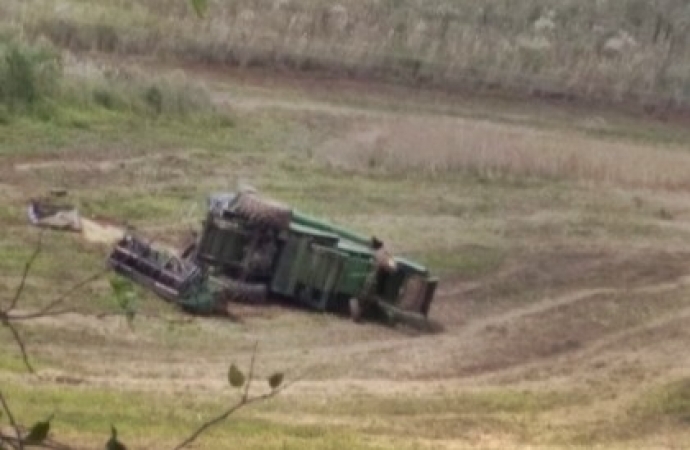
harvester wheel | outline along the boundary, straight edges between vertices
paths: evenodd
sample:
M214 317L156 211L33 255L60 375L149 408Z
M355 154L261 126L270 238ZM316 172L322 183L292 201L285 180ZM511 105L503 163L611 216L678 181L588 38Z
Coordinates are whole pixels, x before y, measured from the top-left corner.
M226 302L231 302L251 304L259 304L267 302L268 296L267 288L264 284L252 283L248 283L232 280L225 279L223 282L223 289L221 290L220 297Z
M289 226L291 219L291 212L290 208L280 203L264 199L252 192L243 192L239 194L234 207L235 212L249 221L255 224L279 229L283 229Z
M422 307L424 300L424 295L426 287L425 279L419 275L412 275L406 280L400 300L400 307L404 310L416 313L422 313Z

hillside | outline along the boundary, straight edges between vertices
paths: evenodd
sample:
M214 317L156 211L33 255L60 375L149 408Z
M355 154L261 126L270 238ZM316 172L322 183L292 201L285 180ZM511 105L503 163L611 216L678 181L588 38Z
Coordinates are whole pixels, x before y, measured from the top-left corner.
M54 413L53 434L79 448L101 447L114 423L130 448L171 448L235 397L226 382L229 363L246 367L258 341L256 373L261 379L279 369L298 382L274 400L243 410L232 421L201 438L196 448L405 449L518 448L684 448L689 439L690 375L685 355L689 342L690 173L689 132L681 117L668 122L578 103L565 106L388 83L390 73L375 71L363 77L325 78L313 72L278 70L274 60L260 71L221 65L231 49L280 44L272 54L327 55L347 66L370 67L394 47L375 33L423 16L429 33L448 16L448 41L470 46L459 23L480 24L470 1L446 2L446 9L432 7L432 2L343 2L341 8L325 7L326 2L210 2L211 16L195 23L187 6L154 1L81 2L66 0L57 4L35 1L1 3L2 27L11 37L45 35L61 46L42 41L37 46L3 44L2 86L23 87L0 92L0 226L1 305L12 297L39 233L25 218L27 200L60 185L85 214L127 223L161 243L174 246L201 220L206 194L248 182L278 200L384 239L394 253L426 262L442 279L430 316L444 326L443 333L423 334L275 305L233 307L235 319L191 318L142 291L133 325L129 327L105 278L67 296L68 313L18 325L38 374L28 375L9 332L0 328L0 387L20 422L28 424ZM564 15L578 2L526 2L519 7L495 0L487 24L518 35L538 23L554 36L547 52L557 52L529 75L557 80L564 88L603 97L644 87L653 99L662 101L684 82L685 42L680 37L668 71L672 84L646 84L622 67L636 58L591 57L587 74L616 73L621 83L595 82L601 91L579 91L591 79L559 77L579 64L579 41L566 37L592 21L627 31L638 44L634 54L660 58L647 2L596 2ZM19 308L34 312L103 266L108 247L85 242L76 234L47 231ZM314 23L283 19L321 8L340 14L344 30L381 45L369 56L336 52L325 44L350 45L332 26L329 39ZM281 21L314 29L309 48L269 40ZM421 52L436 61L434 83L453 85L457 60L440 48ZM520 63L497 57L479 66L508 82L516 74L529 74ZM258 26L242 37L240 24L251 7ZM636 10L643 16L638 28L631 28ZM681 20L671 8L667 19ZM501 63L515 71L495 70ZM654 5L675 8L671 1Z

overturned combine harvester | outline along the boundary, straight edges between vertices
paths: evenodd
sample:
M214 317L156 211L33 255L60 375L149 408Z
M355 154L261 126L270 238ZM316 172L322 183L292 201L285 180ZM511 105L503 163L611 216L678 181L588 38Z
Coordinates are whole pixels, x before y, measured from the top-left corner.
M378 239L365 237L262 198L253 191L210 196L208 210L200 236L178 256L153 248L140 239L128 234L113 250L109 258L110 265L118 272L150 288L163 297L194 313L207 314L223 312L230 301L258 303L270 298L283 299L320 311L347 313L355 320L371 315L382 316L394 322L400 321L421 323L426 320L437 284L426 268L406 259L390 256Z

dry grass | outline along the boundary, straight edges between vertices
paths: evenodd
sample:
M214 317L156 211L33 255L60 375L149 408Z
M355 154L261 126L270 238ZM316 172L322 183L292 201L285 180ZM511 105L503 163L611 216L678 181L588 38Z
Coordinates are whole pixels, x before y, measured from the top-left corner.
M649 146L639 143L604 139L564 130L528 130L523 127L465 119L429 117L425 118L391 118L379 121L368 120L357 125L344 137L331 139L315 152L317 158L327 161L333 166L363 171L372 170L397 173L417 172L439 175L461 172L473 174L485 178L495 177L565 179L631 187L687 189L690 185L690 156L680 144L663 146L650 153Z
M638 0L587 2L576 0L531 0L518 3L511 0L472 1L426 0L345 1L338 3L322 0L241 0L230 2L210 1L210 16L199 22L185 0L122 0L115 2L82 2L74 0L20 2L13 0L2 6L5 15L12 18L8 31L23 27L33 35L44 35L62 46L75 50L174 57L201 62L301 70L318 70L353 76L476 89L503 90L552 96L673 105L688 101L690 48L687 30L688 12L683 1L650 2Z

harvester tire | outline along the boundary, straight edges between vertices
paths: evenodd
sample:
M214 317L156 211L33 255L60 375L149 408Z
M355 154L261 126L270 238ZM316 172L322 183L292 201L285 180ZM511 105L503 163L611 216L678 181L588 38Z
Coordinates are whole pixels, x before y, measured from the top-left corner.
M291 212L290 208L280 203L264 199L251 192L243 192L239 194L234 207L235 212L253 224L264 226L277 229L283 229L288 228L291 220Z
M225 279L223 282L223 288L220 295L225 302L230 302L250 304L262 304L267 302L268 298L268 293L267 288L264 284L254 283L249 283Z
M426 285L424 278L418 275L411 275L404 284L404 290L400 299L400 306L403 310L418 313L422 313L422 306L424 302L424 296Z

